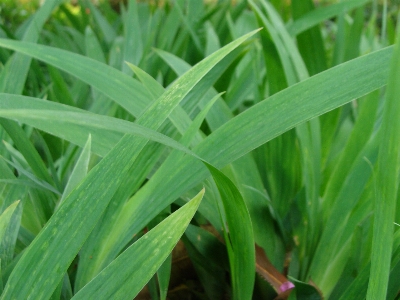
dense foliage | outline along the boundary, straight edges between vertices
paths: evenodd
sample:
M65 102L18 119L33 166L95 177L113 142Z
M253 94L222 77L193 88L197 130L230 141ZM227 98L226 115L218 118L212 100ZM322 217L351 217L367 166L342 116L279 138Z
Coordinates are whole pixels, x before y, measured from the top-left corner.
M127 1L101 2L48 0L40 6L29 6L8 0L1 3L0 54L0 202L0 285L1 299L209 299L398 299L400 291L400 221L398 201L400 129L400 47L396 40L396 21L400 16L398 2L355 0L341 2L302 0L282 1L252 0L244 1Z

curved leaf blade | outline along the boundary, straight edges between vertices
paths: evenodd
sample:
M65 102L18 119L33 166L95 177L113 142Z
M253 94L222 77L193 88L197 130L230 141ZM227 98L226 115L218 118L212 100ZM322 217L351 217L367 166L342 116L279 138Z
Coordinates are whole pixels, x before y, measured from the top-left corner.
M72 298L73 300L90 299L96 300L121 299L133 299L150 279L169 255L188 225L199 205L204 194L204 189L198 194L192 200L164 220L126 250Z
M231 269L231 276L233 292L233 299L239 300L248 299L252 299L252 295L255 278L255 259L253 230L249 212L243 199L239 191L233 182L219 170L208 164L206 164L217 185L223 205L229 230L229 238L225 234L225 241L227 245L230 265Z

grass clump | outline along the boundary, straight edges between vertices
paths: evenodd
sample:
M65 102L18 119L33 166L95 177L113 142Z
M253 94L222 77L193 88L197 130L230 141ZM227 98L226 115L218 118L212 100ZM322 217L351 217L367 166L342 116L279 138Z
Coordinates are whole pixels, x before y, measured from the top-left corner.
M0 33L0 134L2 138L0 166L1 204L0 226L1 292L4 299L216 299L398 299L400 256L399 213L396 207L399 165L398 114L399 47L396 38L397 4L384 5L366 0L358 0L316 5L312 0L274 1L166 1L161 4L130 0L117 11L106 1L95 4L90 1L67 2L47 1L26 19L12 19L14 12L7 12Z

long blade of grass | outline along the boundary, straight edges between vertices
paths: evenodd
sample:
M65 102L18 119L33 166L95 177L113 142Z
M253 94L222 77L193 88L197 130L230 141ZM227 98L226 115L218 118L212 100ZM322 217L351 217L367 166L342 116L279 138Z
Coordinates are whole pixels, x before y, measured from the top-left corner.
M63 126L75 125L95 128L109 131L110 130L125 134L131 134L159 142L198 158L197 155L171 138L148 128L134 123L114 118L98 115L84 113L68 112L59 112L52 110L35 110L30 109L4 110L0 109L0 116L6 118L15 119L33 126L44 129L59 123L60 132L54 134L58 135L62 135L63 131Z
M377 193L375 201L375 206L373 236L371 259L371 271L367 295L367 299L385 299L386 295L390 268L390 262L392 250L393 230L395 214L399 164L400 140L400 103L398 100L400 93L400 87L398 83L400 80L400 30L397 37L398 38L392 58L383 117L381 129L381 138L378 157L378 167L376 176L377 180Z
M8 227L14 212L16 209L20 201L21 200L17 200L3 211L3 212L0 216L0 243L1 243L3 239Z
M43 61L71 74L74 76L91 85L96 89L115 101L134 116L138 117L149 104L149 94L138 81L110 66L84 56L60 49L36 44L9 40L5 39L0 39L0 46L11 49ZM136 101L131 101L133 96Z
M208 164L206 164L215 181L219 191L225 212L229 235L225 232L225 240L228 250L229 259L231 270L231 275L233 294L233 299L252 299L252 295L255 277L255 261L254 242L252 225L249 212L243 199L239 191L232 181L220 171Z
M366 294L370 275L371 263L368 263L359 273L356 278L341 295L340 300L361 300L365 299ZM393 236L393 247L394 251L392 259L392 271L399 264L400 260L399 254L400 236L400 232L398 229ZM398 290L398 282L397 278L390 278L395 284L388 288L393 290ZM394 296L389 293L387 299L396 299L394 298L390 298L389 296Z
M378 107L380 90L376 90L360 100L360 108L357 119L347 143L339 158L337 163L332 171L324 192L324 199L322 212L324 210L325 219L332 210L327 208L331 208L333 204L333 200L336 198L338 189L342 186L345 179L344 174L348 174L353 162L363 147L367 142L371 135L375 121L375 117Z
M81 153L69 177L67 185L65 187L61 198L59 204L63 203L62 202L72 191L86 176L88 172L88 167L90 158L91 148L91 135L89 135L88 139L84 147L83 148Z
M85 4L89 6L90 12L93 16L96 23L97 23L101 30L102 34L103 34L106 41L109 45L113 43L117 35L117 34L114 29L108 22L106 18L102 15L97 7L90 1L85 1Z
M136 1L130 0L127 13L124 17L124 30L125 36L123 50L124 61L129 62L133 64L138 65L143 55L143 46L142 35L140 26L139 22L138 9L138 5ZM123 64L122 69L125 73L130 74L132 73L126 64Z
M55 122L51 125L44 120L36 120L35 118L25 121L31 125L39 129L69 141L81 147L85 145L88 135L92 134L92 151L101 156L105 156L116 144L122 138L123 134L116 132L84 126L81 122L90 114L86 111L70 106L61 105L57 103L29 97L9 94L0 94L0 109L4 110L15 109L25 109L30 110L33 115L37 112L48 110L62 114L68 112L82 114L81 117L80 125L75 125L70 122L68 126L59 122ZM91 114L93 117L97 115Z
M104 300L111 299L133 299L151 278L170 253L184 232L197 209L204 194L204 189L197 195L190 202L168 217L136 242L125 251L72 298L73 300L86 299Z
M288 30L292 36L297 35L306 30L311 28L320 23L335 16L346 12L353 9L361 6L371 1L372 0L353 0L342 2L313 10L296 20L288 26Z

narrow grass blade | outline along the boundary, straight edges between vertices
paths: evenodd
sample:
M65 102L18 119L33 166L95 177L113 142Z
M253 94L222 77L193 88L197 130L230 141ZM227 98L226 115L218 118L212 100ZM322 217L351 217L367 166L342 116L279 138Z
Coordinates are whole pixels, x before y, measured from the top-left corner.
M6 209L3 212L0 216L0 242L2 241L9 225L9 224L14 212L18 205L20 201L18 201L20 200L16 201L12 204Z
M172 262L172 255L171 253L161 265L157 272L157 277L159 285L160 299L161 300L166 300L167 298L168 288L171 274Z
M372 171L370 164L374 164L376 160L377 154L378 139L372 139L362 150L354 160L347 174L343 174L346 177L341 186L336 192L335 200L329 208L331 212L323 231L317 248L311 262L310 266L309 275L324 292L329 294L340 276L341 270L335 269L334 259L341 250L343 243L338 243L345 232L350 235L353 232L343 229L350 224L349 218L354 208L361 196L367 184ZM345 265L339 265L342 269ZM362 220L357 220L358 224Z
M378 168L376 176L377 180L377 193L375 201L373 238L372 244L371 265L371 271L367 295L367 299L385 299L386 295L390 268L390 260L392 251L393 231L396 203L396 199L398 183L399 157L400 147L400 103L398 100L400 93L400 87L398 83L400 80L400 30L396 38L398 38L392 58L391 63L391 69L389 77L384 112L381 129L381 138L378 159Z
M343 13L350 10L363 5L371 1L372 0L353 0L349 1L345 1L340 3L329 5L328 6L313 10L296 20L288 26L288 30L293 36L297 35L306 30L311 28L320 23L335 16Z
M296 38L298 47L306 65L310 75L314 75L325 70L327 67L327 62L325 50L321 32L319 26L314 26L298 35ZM293 17L295 21L301 18L305 15L315 10L315 6L312 0L301 1L303 0L294 0L291 5Z
M113 27L108 23L107 19L103 16L95 5L93 5L91 1L85 1L85 4L90 8L90 12L94 17L95 22L97 23L106 41L110 46L113 41L114 41L117 35Z
M75 104L73 100L73 98L68 88L68 87L60 73L57 69L51 66L48 66L48 68L52 83L52 87L51 89L54 95L52 99L57 99L58 102L68 105L74 106Z
M3 270L13 261L15 254L16 244L20 229L23 210L23 205L20 205L15 208L11 217L8 222L8 226L5 233L1 239L0 253L1 263L1 267ZM12 186L9 192L4 199L3 206L8 205L11 201L15 201L15 199L23 199L26 194L28 189L24 186ZM13 206L13 202L6 210ZM4 210L3 214L6 212Z
M113 298L116 299L133 299L151 278L170 253L184 232L197 209L204 194L204 189L188 203L163 221L155 227L126 250L116 259L72 298L74 300L86 299L105 300Z
M0 39L0 46L14 50L30 56L52 65L64 71L69 73L87 83L113 100L124 108L135 117L139 116L147 106L149 102L149 95L142 85L136 80L112 67L84 56L67 51L37 44ZM135 97L135 101L132 101L133 94Z
M362 300L366 298L367 289L370 276L371 263L369 263L361 270L356 278L342 294L339 300ZM393 247L394 251L392 259L392 270L397 271L395 268L398 267L400 260L399 254L400 238L400 231L397 230L394 235L393 240ZM393 292L394 290L398 289L398 282L397 278L390 278L391 282L394 284L388 288L388 292ZM390 293L387 299L397 299L395 297L391 298L392 294Z
M99 41L96 36L96 35L91 28L92 27L86 27L85 32L85 54L89 57L98 61L105 64L106 60Z
M50 110L65 117L67 116L63 114L68 112L81 114L79 124L74 124L70 122L67 127L61 122L55 122L51 124L43 119L39 118L33 118L25 121L34 127L71 142L83 148L87 140L88 135L92 134L92 151L101 156L105 156L116 144L122 138L123 134L114 131L104 130L105 128L97 129L91 126L88 127L81 123L86 119L86 115L96 116L95 114L91 114L86 111L70 106L61 105L57 103L49 101L17 95L5 94L0 94L0 110L17 109L24 109L31 110L31 116L35 115L35 112Z
M323 199L323 209L326 220L326 218L331 209L333 202L337 195L337 192L343 184L346 177L345 174L348 174L353 162L365 144L366 144L372 133L379 101L380 90L376 90L358 101L360 107L357 120L352 130L352 132L344 149L331 173L330 177L325 189Z
M130 0L127 13L124 17L124 36L123 55L123 59L125 62L129 62L138 66L143 56L143 48L142 33L139 22L138 5L136 1ZM123 64L122 69L124 73L131 74L131 72L126 64Z
M225 213L229 232L225 232L225 241L227 246L231 271L231 278L233 293L233 299L239 300L252 299L252 295L255 278L255 261L254 242L252 225L249 213L245 203L239 191L232 181L217 169L210 165L206 164L216 183L221 197Z
M45 128L59 123L58 129L66 125L78 125L95 128L122 133L132 134L138 136L162 143L163 144L197 157L197 155L171 138L140 125L126 121L114 118L99 115L89 114L85 112L81 113L71 112L59 112L52 110L26 110L22 109L18 110L0 110L0 117L15 119L39 128ZM62 131L54 134L62 135Z
M37 151L28 138L25 132L20 128L18 124L9 120L1 119L0 117L0 125L6 130L8 134L12 139L15 145L24 157L30 166L35 175L39 178L47 182L51 185L54 185L54 181L49 174L46 167Z
M194 22L187 17L189 16L184 15L181 5L179 1L175 2L175 3L177 10L178 11L182 22L185 26L184 27L188 32L189 30L190 35L193 40L194 44L196 48L199 53L203 53L204 52L199 38L193 25Z
M91 148L91 136L89 135L88 139L84 147L83 148L81 153L69 178L67 185L66 185L59 203L59 206L63 201L72 191L86 176L88 172L88 167L90 158Z

